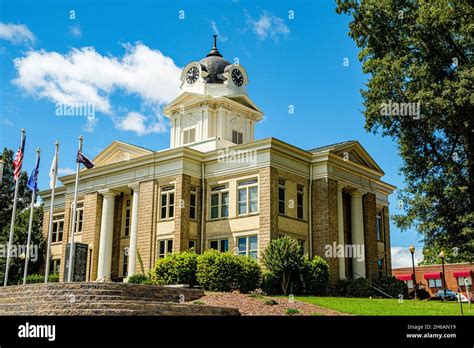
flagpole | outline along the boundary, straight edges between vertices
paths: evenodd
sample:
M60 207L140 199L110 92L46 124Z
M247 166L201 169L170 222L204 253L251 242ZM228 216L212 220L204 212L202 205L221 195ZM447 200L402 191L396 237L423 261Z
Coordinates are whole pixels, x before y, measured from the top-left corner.
M55 155L53 161L55 161L54 166L55 166L53 174L53 179L52 177L53 182L51 194L49 222L48 229L47 254L46 260L45 277L45 283L48 282L50 262L51 246L52 239L53 219L54 203L56 183L57 178L58 160L59 143L57 140L55 143Z
M27 241L27 245L25 261L24 273L23 280L23 285L25 285L28 271L28 266L30 251L31 236L33 219L34 209L35 200L36 194L36 187L34 186L32 191L32 195L30 209L29 223ZM36 148L36 163L38 163L40 155L40 148ZM36 171L36 166L35 169Z
M10 229L8 246L7 251L7 256L5 272L4 277L4 287L7 286L8 281L9 263L10 265L11 250L13 239L14 228L15 220L16 210L18 195L20 176L19 176L16 181L15 186L13 206L11 222ZM20 144L22 144L25 136L25 130L23 127L21 130L21 140ZM21 172L20 170L20 174L21 176Z
M74 240L76 225L76 216L78 188L79 178L80 162L77 162L76 170L75 187L74 195L73 210L72 219L71 240L69 258L68 281L69 282L73 281L72 276L73 278L73 266L74 244ZM79 137L79 152L83 152L82 151L83 138L81 134Z

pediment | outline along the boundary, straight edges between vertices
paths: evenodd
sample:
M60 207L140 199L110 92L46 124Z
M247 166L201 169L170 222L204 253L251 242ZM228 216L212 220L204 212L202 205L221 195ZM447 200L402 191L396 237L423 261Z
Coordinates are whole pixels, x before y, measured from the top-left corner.
M362 147L358 141L354 141L344 146L337 147L330 152L339 156L345 159L371 169L375 171L379 172L383 175L385 174L381 168L363 147Z
M114 141L99 154L93 161L96 167L104 166L112 164L126 161L149 154L153 153L153 151L140 147L130 144L125 143L118 141Z

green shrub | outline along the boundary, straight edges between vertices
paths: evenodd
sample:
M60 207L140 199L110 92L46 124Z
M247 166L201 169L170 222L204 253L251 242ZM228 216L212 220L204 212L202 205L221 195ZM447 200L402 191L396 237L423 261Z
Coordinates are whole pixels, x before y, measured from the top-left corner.
M242 256L237 256L228 252L222 253L215 250L209 250L198 256L197 263L197 281L205 290L229 292L233 290L239 290L245 293L255 290L260 285L261 271L259 265L254 261Z
M313 260L306 260L303 268L301 272L301 280L303 287L303 294L310 295L321 295L326 293L328 289L329 281L329 266L327 262L322 258L318 256L314 256Z
M277 277L272 273L266 270L263 271L262 279L262 283L261 287L265 294L270 295L277 295L282 293L281 285L280 285L278 277Z
M399 295L402 294L406 297L408 294L408 289L405 283L404 282L399 280L392 276L388 277L383 277L373 282L375 286L376 286L380 288L389 295L397 299Z
M373 291L369 285L367 280L364 278L356 278L358 279L341 280L337 283L336 291L338 295L350 297L368 297L373 295Z
M265 268L277 278L284 295L288 295L288 288L290 281L299 275L304 266L305 260L301 244L295 239L288 236L283 236L277 239L272 240L266 249L262 254L262 260Z
M293 315L298 314L301 312L297 309L293 308L289 308L286 310L286 314L289 315Z
M31 274L27 276L26 281L27 284L40 283L44 282L44 275L36 274ZM22 284L23 281L22 280L20 284Z
M265 305L269 305L271 306L276 305L279 303L273 299L267 299L269 300L265 300L264 303Z
M198 256L192 251L184 251L182 252L169 254L164 258L158 259L156 262L155 267L150 273L150 277L153 282L161 285L184 284L189 284L191 287L197 284L196 274L197 270L197 260Z
M128 278L128 283L139 284L147 283L150 282L150 281L146 275L141 273L136 273L138 274L133 275Z
M52 283L55 282L59 282L59 274L51 274L49 275L48 276L48 282ZM44 277L43 278L44 280Z

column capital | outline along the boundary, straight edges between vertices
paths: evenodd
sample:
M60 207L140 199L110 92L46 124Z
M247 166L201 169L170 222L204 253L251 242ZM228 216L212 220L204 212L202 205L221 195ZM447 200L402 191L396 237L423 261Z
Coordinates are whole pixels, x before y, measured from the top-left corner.
M367 191L360 189L356 189L352 191L350 191L351 198L352 197L361 197L367 193Z
M136 191L139 189L139 185L140 183L139 182L135 182L135 183L128 184L128 187L135 191Z
M338 180L337 185L337 189L339 190L343 190L346 186L343 182L339 182Z
M105 197L114 197L119 194L117 193L119 192L114 191L110 189L102 189L104 190L99 190L98 193Z

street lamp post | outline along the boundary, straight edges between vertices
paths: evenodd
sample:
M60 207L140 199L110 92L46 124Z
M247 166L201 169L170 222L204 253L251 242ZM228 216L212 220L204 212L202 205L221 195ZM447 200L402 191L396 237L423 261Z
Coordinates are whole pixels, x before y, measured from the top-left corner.
M442 276L443 282L444 294L444 298L446 301L446 287L445 274L444 263L445 255L444 251L441 251L439 255L440 259L441 257L442 265Z
M410 254L411 252L412 260L412 269L413 273L414 291L414 297L416 300L417 296L417 285L415 268L414 257L415 248L412 244L409 248Z

